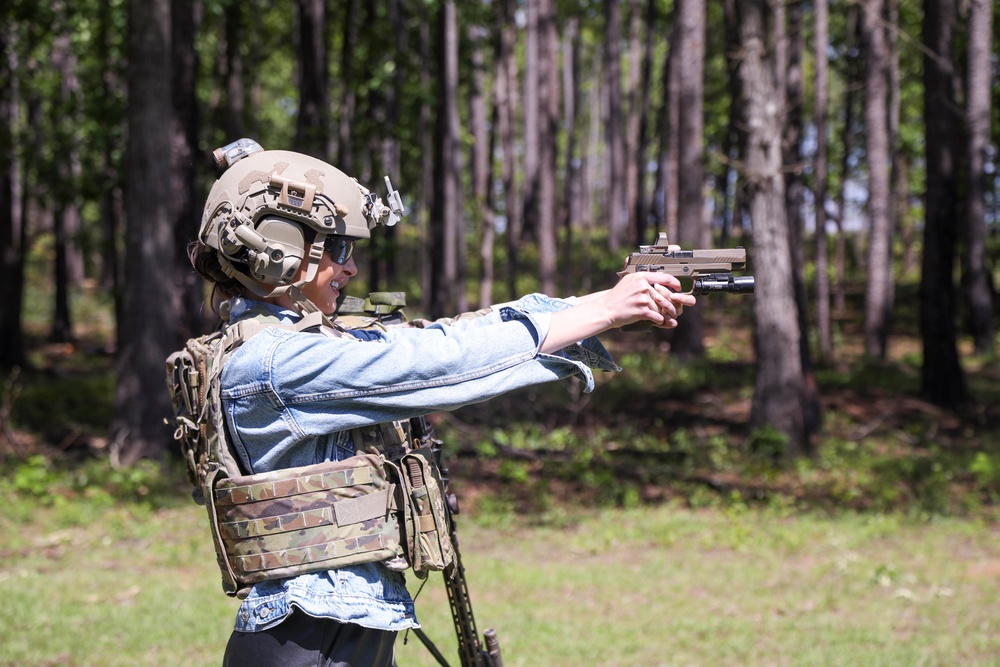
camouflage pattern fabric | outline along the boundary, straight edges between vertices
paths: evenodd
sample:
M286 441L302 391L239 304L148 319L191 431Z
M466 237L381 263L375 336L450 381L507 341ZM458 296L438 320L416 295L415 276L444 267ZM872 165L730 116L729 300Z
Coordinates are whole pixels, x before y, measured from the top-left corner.
M425 578L428 572L445 570L454 560L455 554L450 535L449 516L445 507L444 486L431 449L426 447L413 450L405 455L400 463L402 471L401 482L408 501L403 507L405 532L404 539L412 569L418 577Z
M245 585L266 579L340 567L365 562L393 558L399 556L399 529L395 514L394 485L387 478L381 457L374 454L360 454L346 460L222 480L215 485L214 494L219 530L227 557L238 580Z
M378 329L385 330L390 326L397 326L408 322L403 309L406 305L405 294L400 292L376 292L370 294L367 300L349 296L342 297L337 310L336 323L346 329Z
M410 448L409 424L401 422L390 422L352 430L352 437L356 452L369 451L377 451L390 461L398 461Z

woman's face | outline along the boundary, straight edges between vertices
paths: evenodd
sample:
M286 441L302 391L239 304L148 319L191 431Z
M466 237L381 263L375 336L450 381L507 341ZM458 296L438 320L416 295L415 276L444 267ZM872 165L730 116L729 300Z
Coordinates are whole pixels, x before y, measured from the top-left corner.
M324 313L331 314L336 310L338 298L349 282L351 278L357 274L358 270L353 257L347 259L345 264L337 264L328 252L324 252L314 279L303 286L302 290L306 297Z
M348 255L343 264L337 263L331 253L332 247L330 243L321 257L317 271L313 279L302 286L302 292L320 311L326 314L331 314L336 310L338 298L349 282L351 278L357 274L358 270L353 257ZM304 279L307 271L308 263L303 260L295 281L300 281ZM287 294L283 294L275 301L280 305L286 307L292 307ZM345 254L338 250L338 258L342 260Z

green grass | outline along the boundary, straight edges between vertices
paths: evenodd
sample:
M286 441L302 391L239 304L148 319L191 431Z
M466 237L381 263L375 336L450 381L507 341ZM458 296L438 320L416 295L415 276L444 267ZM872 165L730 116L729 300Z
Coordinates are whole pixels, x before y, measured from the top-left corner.
M150 512L118 506L87 525L62 528L46 526L55 510L42 510L34 521L14 526L3 524L4 544L10 544L7 533L14 530L22 547L3 550L0 584L6 602L0 609L0 665L63 665L84 666L199 665L219 664L227 630L231 625L233 604L219 591L217 574L211 570L214 558L201 511L194 506Z
M997 529L962 521L909 522L885 517L848 514L834 518L811 516L784 517L764 512L695 511L665 507L607 511L584 518L573 530L468 531L466 555L480 624L496 627L505 651L505 665L1000 665L1000 565ZM444 598L436 588L423 594L422 619L434 632L447 632ZM431 665L416 645L403 647L406 664Z
M734 506L699 510L663 504L631 508L584 511L563 507L563 521L540 526L526 519L482 511L461 515L463 554L480 629L497 628L508 667L579 665L1000 665L1000 526L971 519L943 518L921 521L885 515L796 513ZM139 497L68 515L58 504L0 516L0 666L220 665L237 604L222 594L203 510L177 495L153 502ZM441 578L433 575L418 597L418 614L427 632L449 657L454 655L454 639ZM397 643L399 667L435 665L413 634ZM31 496L5 490L4 506L23 507ZM71 503L84 506L96 502L80 495Z

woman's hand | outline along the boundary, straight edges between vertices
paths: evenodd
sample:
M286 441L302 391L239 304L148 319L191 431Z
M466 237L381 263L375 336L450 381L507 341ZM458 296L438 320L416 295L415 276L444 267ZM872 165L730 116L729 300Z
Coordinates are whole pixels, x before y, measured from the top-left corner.
M696 302L694 295L679 292L681 285L677 278L669 274L654 272L636 272L624 276L616 286L598 296L595 302L606 309L609 323L608 328L619 327L645 320L661 328L674 328L685 306L693 306Z
M552 353L576 342L611 329L646 320L655 326L663 328L674 328L685 306L693 306L697 302L693 295L679 292L681 285L676 277L664 273L652 272L635 272L625 276L611 289L581 297L576 306L553 314L549 331L539 350L544 353Z

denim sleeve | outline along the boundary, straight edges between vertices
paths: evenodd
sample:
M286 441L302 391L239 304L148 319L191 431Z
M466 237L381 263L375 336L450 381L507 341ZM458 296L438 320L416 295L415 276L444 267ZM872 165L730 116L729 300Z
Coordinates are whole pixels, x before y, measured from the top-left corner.
M596 335L561 350L557 355L565 358L582 363L590 368L605 371L621 371L620 367L616 364ZM525 296L515 302L496 307L502 309L508 307L521 311L531 313L551 313L566 309L576 305L577 301L576 297L562 298L555 298L536 293Z
M432 324L441 324L454 325L460 323L470 326L485 326L511 317L510 313L544 313L549 314L575 306L578 300L574 297L556 298L538 293L532 293L512 302L494 305L489 309L472 314L437 321ZM618 366L597 337L590 337L558 352L556 356L579 362L592 369L604 371L621 371ZM433 323L428 323L421 326L426 326Z
M583 361L565 356L539 354L538 349L549 327L550 314L507 306L486 318L487 322L461 321L448 325L432 325L423 329L396 328L362 340L347 337L337 338L272 328L257 334L234 353L222 372L223 402L235 445L260 471L286 456L295 445L306 439L366 425L404 419L437 411L447 411L492 398L516 389L577 375L585 381L585 392L594 389L593 373Z

